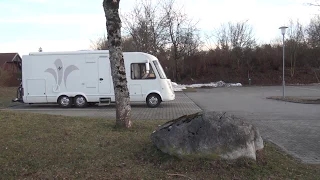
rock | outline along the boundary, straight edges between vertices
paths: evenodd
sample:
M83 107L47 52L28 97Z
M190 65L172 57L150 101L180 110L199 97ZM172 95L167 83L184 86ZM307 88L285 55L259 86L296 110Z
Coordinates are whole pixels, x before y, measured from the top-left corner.
M225 112L201 112L191 115L186 115L174 120L170 121L159 127L151 135L151 139L154 145L163 152L183 158L184 157L196 157L215 159L219 158L226 159L236 159L242 157L252 158L252 159L256 160L256 151L264 148L263 141L257 128Z

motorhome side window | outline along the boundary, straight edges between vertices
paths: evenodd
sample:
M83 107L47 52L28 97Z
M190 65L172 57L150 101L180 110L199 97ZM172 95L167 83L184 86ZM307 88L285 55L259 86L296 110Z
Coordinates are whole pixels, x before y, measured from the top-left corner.
M135 80L144 79L155 79L156 77L151 65L150 63L149 66L150 70L148 73L146 70L146 64L144 63L132 63L131 66L131 79Z

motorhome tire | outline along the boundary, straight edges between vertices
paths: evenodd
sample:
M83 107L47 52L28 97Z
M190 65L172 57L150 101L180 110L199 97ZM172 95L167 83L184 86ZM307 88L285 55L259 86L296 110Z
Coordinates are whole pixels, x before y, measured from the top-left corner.
M70 97L66 96L60 96L58 100L58 102L59 106L64 108L68 108L72 106L72 99Z
M146 102L148 107L153 108L158 107L160 105L161 101L161 99L159 95L157 94L151 94L147 96Z
M76 96L74 99L74 103L75 107L79 108L83 108L87 106L87 103L88 105L86 98L84 96L78 95L80 96Z

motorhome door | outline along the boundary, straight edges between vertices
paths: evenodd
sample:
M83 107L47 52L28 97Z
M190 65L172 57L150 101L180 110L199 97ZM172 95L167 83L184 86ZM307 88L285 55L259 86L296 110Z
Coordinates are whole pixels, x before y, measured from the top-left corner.
M102 94L110 94L111 92L111 85L112 81L111 76L111 71L109 58L106 56L104 57L99 57L98 63L99 77L98 76L99 84L99 93Z

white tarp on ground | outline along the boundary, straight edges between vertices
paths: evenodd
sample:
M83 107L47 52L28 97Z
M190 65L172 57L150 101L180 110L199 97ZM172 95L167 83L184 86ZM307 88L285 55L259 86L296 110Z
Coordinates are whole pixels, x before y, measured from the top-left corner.
M181 85L174 82L172 82L173 87L174 91L182 91L182 90L187 88L188 87L194 88L205 87L215 87L213 88L220 87L239 87L243 85L240 83L226 83L222 81L217 81L219 82L213 82L205 84L197 84L185 85Z

